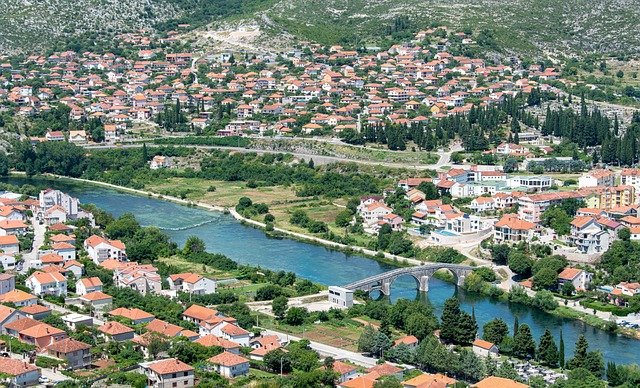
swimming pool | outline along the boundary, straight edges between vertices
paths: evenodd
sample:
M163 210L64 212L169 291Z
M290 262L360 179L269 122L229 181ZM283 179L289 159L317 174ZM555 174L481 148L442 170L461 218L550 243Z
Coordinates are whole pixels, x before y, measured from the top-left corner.
M440 229L442 230L437 230L433 232L444 236L458 236L460 235L456 233L448 230Z

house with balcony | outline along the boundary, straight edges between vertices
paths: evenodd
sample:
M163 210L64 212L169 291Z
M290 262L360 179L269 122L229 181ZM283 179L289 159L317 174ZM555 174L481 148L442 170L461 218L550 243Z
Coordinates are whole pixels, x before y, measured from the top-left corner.
M36 271L26 279L25 284L35 295L46 295L65 296L67 293L67 279L60 272L46 272Z
M122 260L126 260L126 245L119 240L110 240L100 236L92 235L84 241L83 245L89 257L94 263L99 264L108 259Z
M578 268L566 267L558 276L558 289L562 289L563 285L566 283L571 283L575 290L586 290L592 279L593 274Z
M606 252L615 237L615 235L593 217L587 216L576 216L571 223L571 232L568 241L577 248L580 253L587 254L594 254Z
M579 188L601 186L613 186L615 183L615 175L613 171L605 169L595 169L585 173L580 177L578 182Z
M538 234L537 231L538 227L535 223L520 219L517 215L511 214L505 214L494 226L494 242L498 244L503 243L517 243L521 241L531 241L532 238Z

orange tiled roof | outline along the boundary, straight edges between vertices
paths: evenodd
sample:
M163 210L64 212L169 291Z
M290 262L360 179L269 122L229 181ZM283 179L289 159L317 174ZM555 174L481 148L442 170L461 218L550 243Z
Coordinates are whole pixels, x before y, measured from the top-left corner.
M247 359L238 355L226 351L222 353L212 357L208 359L209 363L230 367L250 362Z

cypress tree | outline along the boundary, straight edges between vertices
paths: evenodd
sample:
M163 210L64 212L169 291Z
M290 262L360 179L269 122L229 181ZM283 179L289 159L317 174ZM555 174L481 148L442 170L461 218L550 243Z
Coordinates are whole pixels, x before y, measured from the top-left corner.
M615 363L610 361L607 365L606 375L609 386L614 387L621 385L624 383L621 372L617 367Z
M518 318L519 317L515 316L513 330L514 336L518 331L519 327L519 323Z
M559 346L558 355L558 359L560 367L563 368L565 367L565 353L563 335L561 330L560 335Z

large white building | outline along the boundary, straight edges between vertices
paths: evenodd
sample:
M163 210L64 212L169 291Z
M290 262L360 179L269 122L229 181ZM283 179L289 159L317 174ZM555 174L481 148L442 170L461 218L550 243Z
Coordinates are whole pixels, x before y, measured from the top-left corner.
M215 293L216 287L216 281L194 273L181 273L179 274L175 274L168 277L169 288L176 291L194 294L210 294Z
M108 259L125 260L126 258L126 245L119 240L111 240L95 235L93 235L84 241L84 249L87 251L88 255L94 263L99 264Z

